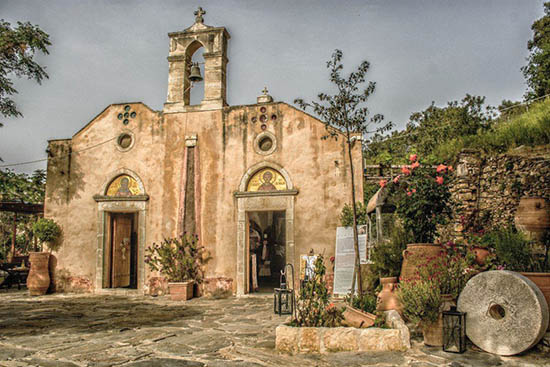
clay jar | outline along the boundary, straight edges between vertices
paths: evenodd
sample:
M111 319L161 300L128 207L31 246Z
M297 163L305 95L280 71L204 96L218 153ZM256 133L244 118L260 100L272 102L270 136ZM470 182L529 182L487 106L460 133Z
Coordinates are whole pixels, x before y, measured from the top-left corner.
M474 252L475 256L475 260L477 264L481 266L485 265L486 261L486 259L490 254L489 250L484 248L479 247L475 247L471 250Z
M528 234L530 238L540 240L544 234L550 227L550 203L545 198L539 197L523 197L520 201L514 219L516 227Z
M29 254L30 270L27 279L27 287L31 296L35 296L44 295L48 289L50 285L49 266L49 262L50 254L46 252L32 252Z
M436 257L444 253L445 251L441 246L431 243L414 243L407 245L407 249L403 250L403 259L401 271L401 279L409 279L415 277L417 268L421 265L427 264L430 258Z
M385 278L380 278L380 282L382 286L382 291L378 294L377 301L377 306L376 310L379 311L395 310L402 314L402 307L398 299L396 292L397 286L397 277L387 277Z

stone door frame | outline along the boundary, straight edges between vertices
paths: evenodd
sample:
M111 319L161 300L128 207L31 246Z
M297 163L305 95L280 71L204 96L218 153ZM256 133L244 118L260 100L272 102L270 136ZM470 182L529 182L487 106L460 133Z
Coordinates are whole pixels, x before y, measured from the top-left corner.
M294 187L288 173L284 168L277 164L272 162L265 161L257 164L248 169L242 178L239 187L239 191L234 193L237 203L237 267L236 272L237 296L241 296L249 293L249 263L248 256L249 252L248 233L248 212L261 211L285 211L285 252L286 262L291 264L295 267L294 217L295 197L299 192ZM268 192L247 192L246 187L250 178L259 170L264 168L271 168L277 170L285 179L287 183L287 190L274 191Z
M144 256L146 236L147 202L149 197L145 192L141 179L132 171L125 169L121 169L111 174L109 179L103 186L101 194L93 196L98 205L97 232L96 280L95 278L95 293L136 293L142 295L144 294L145 270ZM137 213L138 229L137 238L137 289L129 289L103 288L103 282L105 275L105 249L107 245L110 223L108 219L110 217L109 213ZM137 182L141 190L145 194L126 197L111 197L105 195L108 186L114 179L123 174L129 175L134 178Z

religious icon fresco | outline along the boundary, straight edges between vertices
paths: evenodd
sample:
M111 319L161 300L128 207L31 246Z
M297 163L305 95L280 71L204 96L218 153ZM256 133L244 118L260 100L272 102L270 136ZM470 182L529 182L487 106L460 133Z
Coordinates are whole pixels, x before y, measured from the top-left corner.
M248 183L247 191L272 191L285 190L287 189L287 185L286 181L282 175L277 171L273 169L269 168L264 168L254 174Z
M107 196L113 196L126 197L138 195L143 194L140 189L138 184L136 180L130 176L126 175L121 175L114 179L109 186L106 193Z

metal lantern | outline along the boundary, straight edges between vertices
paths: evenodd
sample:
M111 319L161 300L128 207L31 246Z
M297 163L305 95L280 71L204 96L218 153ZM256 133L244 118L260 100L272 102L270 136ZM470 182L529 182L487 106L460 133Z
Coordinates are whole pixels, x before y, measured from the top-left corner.
M465 333L466 319L466 313L457 311L456 306L452 306L450 310L443 312L443 349L445 352L462 353L466 350L466 337Z
M280 315L289 315L293 314L295 307L295 303L294 290L287 288L287 284L286 280L287 272L286 268L289 266L292 271L292 283L294 280L294 270L292 264L285 264L285 270L281 270L280 281L280 288L274 288L274 313Z

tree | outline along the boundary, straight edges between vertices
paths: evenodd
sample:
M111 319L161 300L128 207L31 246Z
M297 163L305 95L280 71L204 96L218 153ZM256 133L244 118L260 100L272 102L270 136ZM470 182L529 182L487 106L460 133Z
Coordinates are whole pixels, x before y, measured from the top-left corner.
M527 47L530 53L527 59L527 64L521 69L528 85L528 89L525 95L525 99L529 100L549 94L550 94L550 1L544 4L544 16L533 23L531 27L533 34L533 38L528 41Z
M389 136L375 135L365 155L369 163L389 165L393 163L406 164L406 157L412 153L417 153L424 158L425 163L433 164L450 159L446 152L441 152L439 148L452 139L468 136L472 136L489 129L493 123L494 111L493 107L485 105L485 97L467 94L461 101L451 101L442 107L436 106L434 102L423 111L412 113L405 129L398 132L394 132ZM393 161L395 157L399 157L397 162Z
M2 19L0 22L0 113L5 117L17 117L22 115L11 96L18 93L14 87L11 78L11 73L18 77L24 77L35 80L39 85L44 78L48 78L45 68L36 63L33 59L37 51L48 54L47 46L51 45L48 34L39 29L39 27L26 22L24 23L18 22L16 28L12 28L10 24Z
M354 169L353 163L352 150L357 140L362 138L371 133L381 133L391 129L391 122L371 130L371 126L381 124L384 118L382 114L376 114L369 118L370 110L364 105L375 90L376 83L372 81L366 81L366 76L371 64L367 61L363 61L355 72L351 72L347 78L340 76L343 69L342 59L344 54L339 50L335 50L327 64L330 74L329 80L337 88L337 93L333 95L322 93L318 94L318 101L307 102L299 98L293 101L305 110L310 109L324 122L328 134L323 137L337 139L341 137L345 140L350 163L352 204L353 212L353 227L355 255L355 272L357 276L358 292L362 294L362 287L357 227L357 210ZM367 83L365 88L363 83Z
M44 170L36 170L32 176L23 173L19 174L9 169L7 170L0 170L0 200L11 201L22 201L28 203L43 203L45 194L45 186L46 174ZM17 237L16 249L24 253L28 250L27 245L32 242L33 235L32 224L37 219L36 215L25 215L18 216L17 225L17 231L19 234ZM13 228L13 217L12 213L4 212L0 212L0 259L6 258L10 245Z

